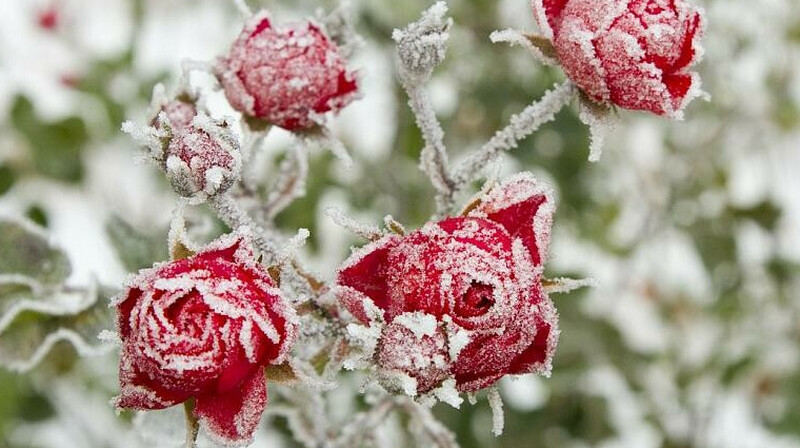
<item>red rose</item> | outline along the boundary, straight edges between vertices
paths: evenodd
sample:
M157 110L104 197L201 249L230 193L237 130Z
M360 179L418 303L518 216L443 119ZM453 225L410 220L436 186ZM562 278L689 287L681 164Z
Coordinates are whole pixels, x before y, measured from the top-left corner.
M446 218L405 236L389 235L356 251L338 272L337 289L340 301L361 323L370 323L368 308L373 304L382 311L386 325L378 342L375 358L380 371L398 372L415 379L418 393L429 392L448 377L454 377L459 391L473 391L489 386L505 375L533 372L548 374L558 336L556 310L540 284L554 209L552 195L529 174L521 174L498 186L482 197L479 205L464 217Z
M551 38L561 64L572 81L597 102L612 103L627 109L644 110L660 115L680 117L682 109L694 98L700 94L700 79L698 73L689 71L690 67L701 58L703 52L699 42L703 34L704 22L701 11L684 0L532 0L535 16L546 37Z
M190 258L163 263L142 271L128 281L124 291L115 302L118 312L118 330L122 343L120 370L121 393L116 399L117 407L141 410L161 409L195 398L194 414L211 436L228 445L245 445L251 440L268 399L263 366L283 362L295 337L294 312L263 267L255 261L254 255L239 238L225 237Z
M289 27L273 27L263 11L252 19L232 46L228 55L218 60L215 72L231 105L246 116L261 119L291 131L309 129L316 125L313 115L339 110L354 99L357 85L352 73L347 70L345 61L336 45L316 24L309 22Z
M169 124L174 131L185 129L191 125L192 121L197 114L197 109L193 101L186 100L181 98L174 98L161 105L158 112L164 112ZM158 115L151 121L151 125L157 129L161 128Z
M216 124L203 115L199 126L181 121L187 118L188 108L171 108L172 115L167 115L172 127L172 136L167 143L163 166L174 190L179 194L186 197L210 197L228 190L238 179L241 162L237 141L227 128Z

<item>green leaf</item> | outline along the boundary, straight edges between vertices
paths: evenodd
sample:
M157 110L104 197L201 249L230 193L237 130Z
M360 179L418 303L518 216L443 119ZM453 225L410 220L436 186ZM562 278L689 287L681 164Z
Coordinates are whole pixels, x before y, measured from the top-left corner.
M30 101L24 97L17 97L12 106L10 116L10 121L13 127L26 138L32 151L31 157L35 170L40 174L60 180L72 182L80 181L83 176L83 167L81 159L81 152L88 142L89 136L83 120L77 117L69 117L59 121L50 123L42 121L36 114Z
M0 292L0 365L14 371L26 372L38 366L58 343L69 342L79 356L90 356L106 353L111 347L98 339L98 335L104 330L113 329L113 309L109 308L106 300L98 300L101 295L105 295L96 284L83 288L66 289L43 296L37 296L36 291L19 284L13 287L6 283ZM61 350L55 351L61 358L72 354Z
M0 218L0 277L25 277L44 286L52 286L61 284L71 272L71 267L67 256L58 248L52 244L49 237L35 224L25 221Z
M134 272L146 267L151 266L154 262L168 259L167 242L167 232L163 231L156 234L146 234L136 229L119 217L113 215L106 224L106 231L122 263L129 272Z

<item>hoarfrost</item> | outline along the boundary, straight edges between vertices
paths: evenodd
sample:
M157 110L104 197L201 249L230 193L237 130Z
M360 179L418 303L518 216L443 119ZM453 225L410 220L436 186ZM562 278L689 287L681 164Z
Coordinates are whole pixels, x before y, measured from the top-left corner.
M502 399L498 389L496 387L492 387L489 391L487 397L492 413L492 421L493 425L492 432L495 436L499 436L503 433L504 425L504 415Z

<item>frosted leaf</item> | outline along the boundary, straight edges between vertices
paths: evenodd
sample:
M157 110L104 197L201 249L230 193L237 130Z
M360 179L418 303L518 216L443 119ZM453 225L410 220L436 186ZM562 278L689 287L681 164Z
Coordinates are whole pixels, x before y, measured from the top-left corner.
M532 33L526 33L521 31L510 29L494 31L490 36L490 40L494 43L504 42L513 45L519 45L527 50L539 61L547 65L557 65L558 61L555 49L549 39L544 36Z
M379 341L383 325L375 324L368 326L351 323L347 325L346 329L349 342L353 348L349 356L344 359L343 363L343 367L348 370L352 370L369 367Z
M59 342L64 341L70 343L79 356L98 356L108 352L114 347L97 339L99 332L113 327L111 312L103 301L98 300L101 293L95 282L85 289L65 289L49 292L43 296L36 296L27 286L21 285L12 288L11 284L0 285L0 304L2 308L0 315L0 364L11 370L19 372L27 372L37 366ZM30 318L18 319L22 315L30 316Z
M338 225L348 230L361 237L371 241L377 240L383 236L383 232L377 227L373 225L361 223L357 221L338 208L332 207L327 207L325 210L325 214L333 220Z
M162 260L168 257L167 246L164 242L166 231L162 229L146 232L136 228L121 217L113 214L106 223L105 230L114 248L118 257L128 271L134 271L152 265L155 261Z
M452 25L452 19L446 16L448 9L445 2L441 1L436 3L423 13L421 19L410 24L402 30L398 29L393 30L392 38L397 44L397 49L400 66L401 75L408 78L420 80L428 78L435 67L442 62L445 56L449 34L448 30Z
M590 135L590 141L589 162L596 162L600 159L604 143L607 137L619 125L619 117L611 107L595 103L584 95L581 95L579 101L579 119L589 127Z
M489 390L487 397L492 413L492 421L493 425L492 432L496 437L502 435L504 427L504 415L502 398L497 388L494 387Z
M60 285L69 275L71 271L71 266L67 257L44 230L30 221L5 217L0 217L0 281L14 277L28 279L38 285L45 287Z

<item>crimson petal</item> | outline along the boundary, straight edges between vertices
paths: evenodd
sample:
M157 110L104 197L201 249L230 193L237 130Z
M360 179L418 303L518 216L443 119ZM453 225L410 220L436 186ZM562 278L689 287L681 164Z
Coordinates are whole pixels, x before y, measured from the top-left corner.
M201 425L213 439L225 445L232 446L243 446L251 443L255 432L267 403L267 392L266 381L263 374L260 370L258 372L239 386L219 395L209 395L197 397L194 412Z
M485 214L487 218L500 224L507 230L512 237L519 237L527 248L535 265L539 266L543 264L546 259L554 210L554 204L552 193L545 187L536 181L530 173L523 173L514 177L493 189L483 198L481 203L473 213L480 213Z

